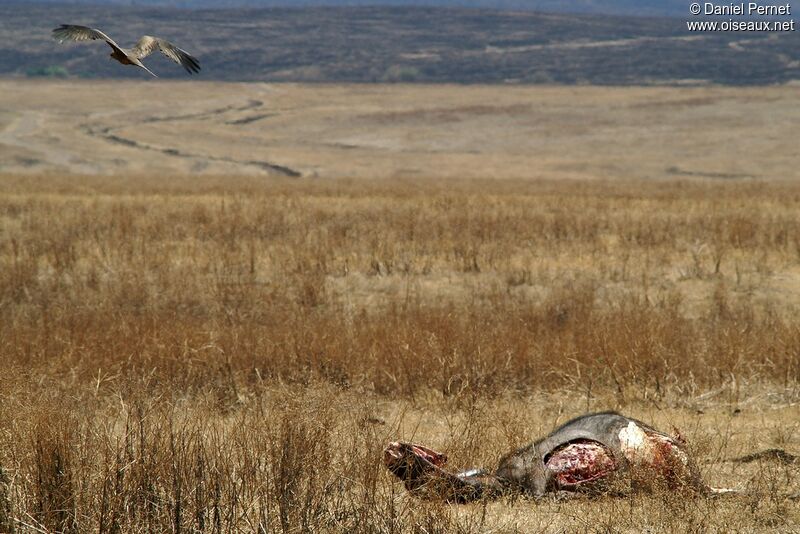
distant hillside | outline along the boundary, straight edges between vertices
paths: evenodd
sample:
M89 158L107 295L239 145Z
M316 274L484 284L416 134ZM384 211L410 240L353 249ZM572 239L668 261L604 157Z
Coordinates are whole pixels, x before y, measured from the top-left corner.
M100 26L124 47L145 33L167 37L199 57L203 68L201 78L217 80L337 82L644 84L711 83L740 85L779 83L800 78L800 33L770 34L744 33L688 33L681 18L643 18L462 9L394 7L235 9L177 11L170 8L30 5L0 5L0 75L31 76L125 77L142 79L146 73L108 60L109 48L101 42L56 44L50 37L50 30L62 22ZM146 62L161 77L185 78L181 69L156 53Z

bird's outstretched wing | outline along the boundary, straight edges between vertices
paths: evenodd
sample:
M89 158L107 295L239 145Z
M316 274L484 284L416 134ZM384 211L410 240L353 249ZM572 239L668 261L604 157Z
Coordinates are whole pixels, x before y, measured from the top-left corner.
M65 25L63 24L52 31L53 38L61 42L65 40L80 41L96 40L100 39L106 42L115 50L124 53L120 47L109 37L103 32L97 29L84 26L74 25Z
M200 72L200 66L197 59L185 51L166 40L155 37L144 35L131 50L130 53L140 60L149 55L158 48L166 56L185 68L189 74Z

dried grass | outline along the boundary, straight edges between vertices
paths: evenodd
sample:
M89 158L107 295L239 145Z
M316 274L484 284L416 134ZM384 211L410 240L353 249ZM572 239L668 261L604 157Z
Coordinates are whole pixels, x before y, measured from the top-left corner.
M63 532L300 531L382 532L790 530L798 525L797 509L784 497L797 487L797 466L734 466L722 460L763 445L797 450L800 364L800 331L795 320L800 292L799 190L792 184L743 183L445 182L260 181L244 177L5 177L0 191L0 530ZM676 424L688 435L710 481L721 485L744 484L753 495L736 501L689 501L664 495L537 505L514 500L458 508L414 501L398 488L380 466L380 449L389 438L418 439L447 450L455 463L480 462L490 466L501 454L544 433L569 415L600 408L619 408L666 428Z

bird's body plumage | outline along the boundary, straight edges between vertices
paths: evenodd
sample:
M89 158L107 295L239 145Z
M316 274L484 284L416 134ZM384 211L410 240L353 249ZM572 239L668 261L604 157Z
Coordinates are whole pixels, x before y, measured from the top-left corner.
M146 35L141 37L134 47L127 49L122 48L110 37L100 30L84 26L74 25L62 25L51 32L54 38L60 42L67 40L77 41L104 40L113 50L111 57L124 65L135 65L145 70L155 77L157 76L140 61L158 49L167 57L183 67L190 74L200 72L200 66L198 60L187 52L164 39Z

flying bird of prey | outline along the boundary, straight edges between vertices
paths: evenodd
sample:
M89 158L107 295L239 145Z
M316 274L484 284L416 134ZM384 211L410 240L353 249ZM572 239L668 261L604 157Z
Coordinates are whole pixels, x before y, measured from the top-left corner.
M146 35L141 37L134 47L129 49L124 49L118 46L113 40L100 30L78 25L62 25L52 31L53 37L61 43L65 40L80 41L96 40L100 39L105 41L112 49L111 57L124 65L135 65L145 70L153 76L158 77L140 61L158 49L167 57L184 67L189 74L200 72L200 67L197 59L185 51L166 40Z

